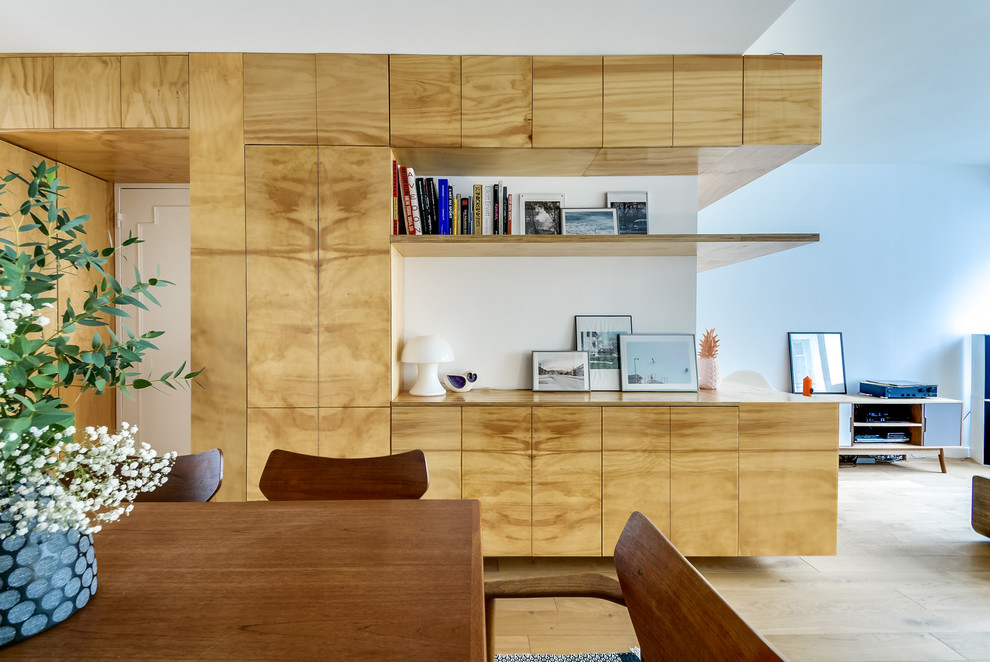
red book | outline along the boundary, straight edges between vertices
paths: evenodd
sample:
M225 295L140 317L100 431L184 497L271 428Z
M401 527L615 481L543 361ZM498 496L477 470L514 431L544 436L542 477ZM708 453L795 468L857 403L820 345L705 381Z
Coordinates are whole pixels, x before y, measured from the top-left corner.
M398 178L400 187L402 192L402 196L404 215L406 222L407 235L413 235L418 234L415 227L411 194L409 184L408 168L404 166L399 166L398 170L399 174Z
M400 193L399 184L399 171L397 161L393 160L393 182L392 205L393 233L395 235L399 235L399 213L398 209Z

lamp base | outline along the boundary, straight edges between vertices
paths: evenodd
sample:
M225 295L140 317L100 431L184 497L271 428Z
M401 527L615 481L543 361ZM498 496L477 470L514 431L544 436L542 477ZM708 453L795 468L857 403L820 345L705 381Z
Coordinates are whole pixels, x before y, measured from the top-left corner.
M438 379L437 371L438 363L421 363L417 365L417 380L409 392L411 395L424 397L445 395L446 391Z

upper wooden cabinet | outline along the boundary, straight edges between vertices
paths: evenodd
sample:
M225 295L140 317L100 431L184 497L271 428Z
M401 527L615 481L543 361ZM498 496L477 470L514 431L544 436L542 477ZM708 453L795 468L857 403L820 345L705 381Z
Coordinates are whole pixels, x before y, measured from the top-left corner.
M300 144L313 145L317 143L316 96L316 56L311 54L244 54L243 59L244 97L244 139L246 144Z
M473 56L462 56L461 63L462 146L467 147L532 147L533 86L533 57Z
M54 104L53 95L54 84L53 57L9 57L0 59L0 129L49 129L53 127Z
M189 128L189 77L187 56L122 56L120 62L121 106L122 126L126 128Z
M533 57L533 146L538 148L551 147L602 147L602 57L541 57Z
M655 146L668 147L672 145L673 98L673 55L656 55L652 56L612 56L604 58L603 79L604 83L603 140L605 146Z
M390 55L389 60L389 83L391 138L391 146L433 146L456 147L461 145L461 58L457 56L417 55Z
M388 56L381 54L321 54L316 56L317 97L317 125L319 144L324 145L359 145L380 146L389 145L389 79Z
M742 145L743 93L743 57L731 55L674 55L673 60L674 75L673 130L673 146Z
M54 127L68 129L121 128L121 80L120 57L69 56L54 58Z
M821 92L822 58L816 55L790 56L780 55L744 56L744 144L821 144Z

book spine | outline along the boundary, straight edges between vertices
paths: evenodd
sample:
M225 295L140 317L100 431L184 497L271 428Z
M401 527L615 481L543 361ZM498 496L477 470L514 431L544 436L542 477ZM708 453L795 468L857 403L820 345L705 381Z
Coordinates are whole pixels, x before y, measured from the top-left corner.
M459 202L460 223L461 233L467 235L471 234L470 227L470 197L460 197Z
M508 204L507 197L507 190L502 181L499 181L499 189L501 192L500 219L501 225L501 234L505 235L509 234Z
M399 235L399 207L398 203L399 199L399 174L397 161L393 160L392 163L392 182L393 186L392 197L392 209L393 231L393 235Z
M438 201L438 233L447 235L451 234L450 228L449 205L449 195L448 180L442 178L437 180L436 185L436 190Z
M482 185L477 184L473 186L473 196L472 200L473 210L473 222L472 235L478 235L482 234L483 225L482 216L482 210L483 206L482 199L483 198Z
M413 167L407 168L407 181L408 193L410 197L410 205L409 216L412 220L412 229L409 234L419 235L423 234L422 215L420 205L420 200L416 186L417 180Z
M435 178L424 178L424 188L428 197L429 203L430 229L430 234L436 235L440 234L437 192Z
M460 234L459 229L458 215L459 213L459 200L460 196L454 194L452 185L448 185L448 199L449 205L448 216L450 220L450 234L455 235Z
M403 208L406 224L406 234L413 235L417 234L414 219L412 196L411 194L410 183L411 176L407 167L399 166L399 174L400 184L402 191Z
M492 186L482 186L482 234L487 235L492 235L493 231L493 209Z
M497 235L501 234L500 203L500 186L497 182L492 188L492 234Z
M417 196L419 200L420 208L420 214L423 234L428 235L432 234L430 207L430 202L425 183L423 178L417 176L415 184Z
M509 226L508 231L509 234L512 234L516 232L516 229L513 224L513 203L511 195L507 195L507 214Z

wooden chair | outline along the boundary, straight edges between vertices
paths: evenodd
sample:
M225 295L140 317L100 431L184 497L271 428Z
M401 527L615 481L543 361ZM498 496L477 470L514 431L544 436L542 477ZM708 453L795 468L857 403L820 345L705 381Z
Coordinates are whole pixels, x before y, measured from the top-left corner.
M990 478L974 475L972 483L972 497L971 524L973 529L977 532L985 536L990 537Z
M315 456L276 449L270 453L261 477L259 487L266 498L273 501L294 500L398 499L418 499L425 493L430 483L425 457L421 449L387 456L345 459Z
M209 502L220 488L223 476L223 457L221 449L213 449L201 453L178 456L164 484L153 491L139 494L135 502Z
M489 660L494 659L493 642L494 600L498 598L541 597L595 597L626 605L640 646L642 662L657 662L663 660L693 660L755 662L786 660L732 609L710 584L642 513L636 512L630 516L616 547L614 561L619 582L599 574L489 581L485 584L486 618Z

